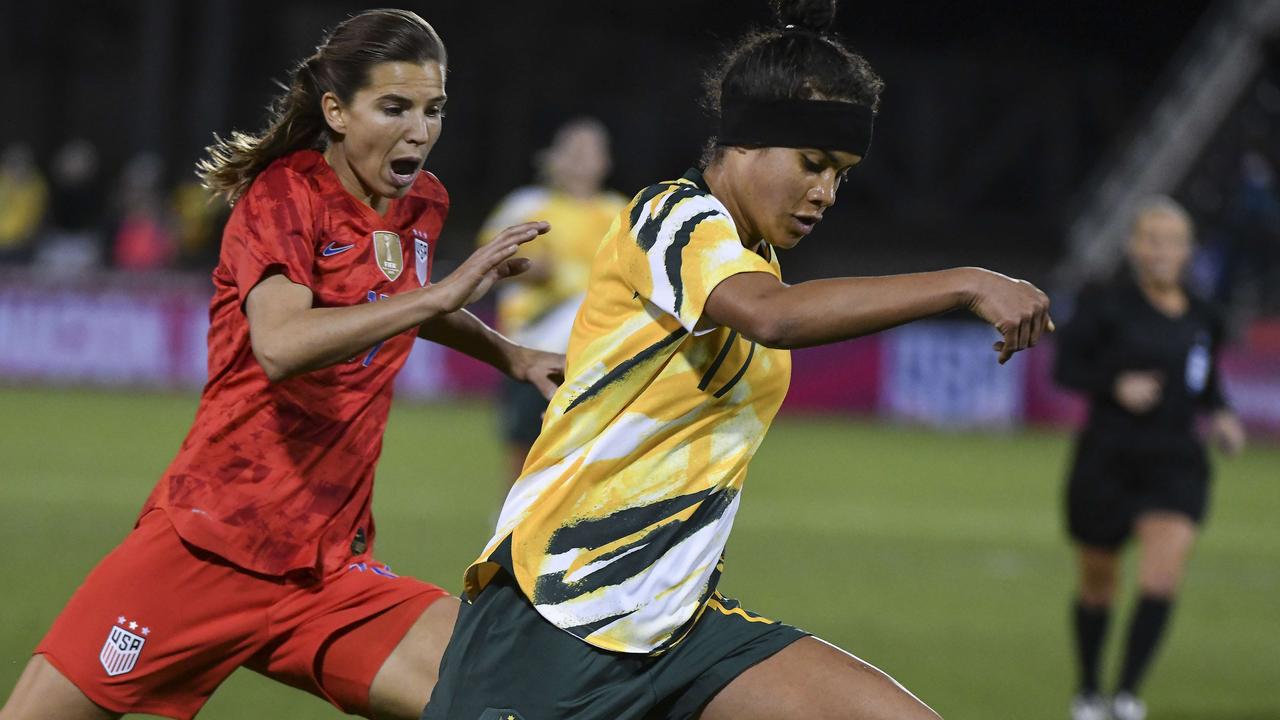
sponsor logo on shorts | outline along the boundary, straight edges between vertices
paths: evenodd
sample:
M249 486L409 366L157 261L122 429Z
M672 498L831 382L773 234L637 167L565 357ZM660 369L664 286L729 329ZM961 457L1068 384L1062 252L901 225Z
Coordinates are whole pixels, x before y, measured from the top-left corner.
M149 627L142 626L136 621L131 621L121 614L110 629L106 640L100 653L100 661L107 674L112 677L125 674L134 669L138 658L151 631Z

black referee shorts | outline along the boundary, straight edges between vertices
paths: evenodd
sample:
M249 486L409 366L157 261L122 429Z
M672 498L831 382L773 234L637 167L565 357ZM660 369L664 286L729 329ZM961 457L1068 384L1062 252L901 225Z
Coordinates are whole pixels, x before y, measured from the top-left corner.
M1198 525L1203 521L1208 500L1209 468L1204 446L1192 437L1157 448L1123 444L1119 439L1107 438L1086 432L1078 440L1066 492L1066 510L1068 531L1072 538L1086 545L1110 548L1118 547L1129 537L1136 517L1154 510L1183 514Z

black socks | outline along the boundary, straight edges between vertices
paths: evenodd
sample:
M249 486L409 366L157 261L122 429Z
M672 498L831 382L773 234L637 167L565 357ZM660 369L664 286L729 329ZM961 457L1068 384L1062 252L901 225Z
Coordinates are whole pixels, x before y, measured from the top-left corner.
M1099 692L1099 666L1102 649L1110 616L1110 606L1087 606L1077 599L1074 605L1074 625L1077 654L1080 670L1080 693L1091 694Z
M1143 595L1139 599L1130 624L1128 641L1118 690L1134 694L1148 667L1161 638L1168 619L1172 603L1171 598Z
M1163 635L1172 606L1171 598L1144 595L1139 598L1131 620L1123 665L1117 690L1135 695ZM1110 607L1085 605L1077 598L1073 608L1074 631L1080 674L1079 693L1092 694L1100 692L1099 674L1101 657L1111 612Z

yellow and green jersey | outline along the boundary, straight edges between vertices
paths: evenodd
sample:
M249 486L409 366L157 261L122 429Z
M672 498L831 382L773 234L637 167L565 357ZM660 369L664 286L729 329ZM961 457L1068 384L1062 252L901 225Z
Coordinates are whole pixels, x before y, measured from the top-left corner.
M467 592L475 596L502 566L512 573L528 598L548 621L602 649L634 653L658 652L680 640L715 591L721 557L738 505L747 466L784 398L790 378L790 353L757 345L728 328L709 326L702 313L709 294L724 279L743 272L781 273L771 248L762 244L764 256L744 247L727 209L710 193L697 170L680 179L645 188L623 210L595 253L585 300L572 326L565 381L550 403L541 433L505 503L494 537L466 575Z
M517 278L502 284L497 291L497 329L517 342L549 351L564 352L577 307L586 289L592 259L603 238L627 200L614 192L602 192L585 199L542 187L527 187L515 191L503 199L484 224L477 239L479 244L487 243L506 227L528 221L545 220L551 224L550 232L523 247L520 254L536 261L549 261L551 276L543 283L530 283Z

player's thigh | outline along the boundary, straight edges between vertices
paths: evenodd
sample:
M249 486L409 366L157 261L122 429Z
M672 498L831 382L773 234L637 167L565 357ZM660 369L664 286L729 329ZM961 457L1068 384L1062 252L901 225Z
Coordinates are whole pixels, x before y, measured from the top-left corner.
M61 720L111 720L122 716L96 705L42 655L35 655L29 661L7 701L0 709L0 720L45 720L52 717Z
M772 656L748 669L723 688L706 707L701 716L705 720L882 720L938 720L938 715L884 672L833 645L812 637L806 637L791 644Z
M1194 545L1197 534L1197 527L1192 519L1181 513L1162 511L1151 511L1140 516L1135 524L1140 546L1139 557L1139 585L1144 592L1160 594L1172 594L1180 582L1185 565Z
M67 602L35 650L97 705L121 713L145 713L170 717L192 717L232 671L255 651L272 600L279 591L277 584L249 574L183 542L161 510L146 514L125 540L98 563Z
M433 605L457 603L443 589L415 578L397 575L378 562L367 558L332 572L318 589L298 587L272 609L276 620L273 639L245 665L275 680L322 697L346 713L368 717L417 717L433 682L442 649L435 649L434 636L442 633L446 643L452 626L452 614L441 610L428 612ZM406 675L399 660L391 660L400 647L416 647L416 643L405 638L423 639L424 633L418 626L426 626L425 649L409 660L427 663L414 677L427 685L420 701L408 683L396 681ZM374 683L385 666L384 682ZM416 711L408 714L405 708L416 702ZM434 665L429 662L430 652L435 651Z
M457 597L443 597L427 607L396 646L376 674L369 688L369 705L375 718L419 718L437 681L442 657L450 639L460 606Z

